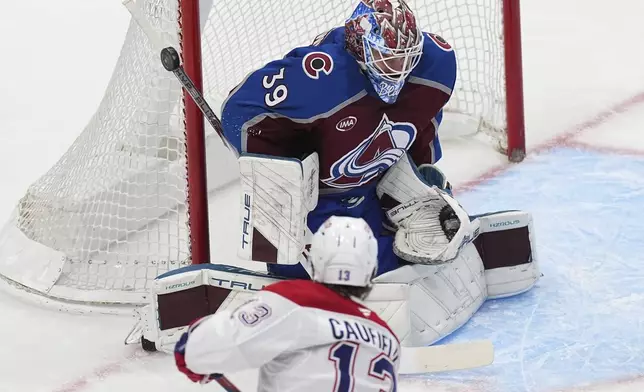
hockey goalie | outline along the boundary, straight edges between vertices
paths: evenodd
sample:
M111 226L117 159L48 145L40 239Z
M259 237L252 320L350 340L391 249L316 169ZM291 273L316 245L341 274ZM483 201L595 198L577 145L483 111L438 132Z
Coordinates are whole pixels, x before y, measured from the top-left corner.
M343 26L320 35L311 46L295 48L282 59L275 60L248 75L230 94L223 106L222 121L226 138L240 152L241 198L239 257L267 264L267 274L214 265L172 272L159 278L153 306L160 313L149 317L148 335L157 341L176 339L175 328L183 327L195 317L241 304L252 292L282 279L311 279L311 268L306 251L312 235L330 215L364 218L378 238L378 266L373 291L364 301L391 325L403 345L428 345L448 335L468 321L486 299L515 295L531 289L539 277L530 213L521 211L509 211L470 216L453 197L448 180L434 164L442 157L438 130L456 79L456 62L453 47L438 35L422 31L410 7L402 0L362 0ZM162 314L180 294L202 286L207 287L208 307L171 321Z

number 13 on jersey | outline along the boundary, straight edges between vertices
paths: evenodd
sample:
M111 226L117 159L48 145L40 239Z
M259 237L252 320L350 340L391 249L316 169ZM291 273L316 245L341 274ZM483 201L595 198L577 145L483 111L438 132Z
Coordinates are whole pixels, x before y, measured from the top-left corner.
M355 365L356 359L359 349L359 344L354 342L338 342L331 347L329 353L329 360L333 362L335 366L336 376L333 392L350 392L354 390L355 378L361 376L355 374ZM383 387L380 391L397 392L397 381L394 364L385 354L380 354L371 359L368 372L365 376L372 377L381 381Z

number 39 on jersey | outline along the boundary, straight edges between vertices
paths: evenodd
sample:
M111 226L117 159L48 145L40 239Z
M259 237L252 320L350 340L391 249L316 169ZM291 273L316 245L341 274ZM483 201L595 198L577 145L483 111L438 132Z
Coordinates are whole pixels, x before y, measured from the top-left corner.
M262 85L264 89L268 90L265 95L264 100L265 104L269 107L274 107L286 100L288 94L288 90L286 85L282 83L284 78L284 74L285 68L281 68L277 74L264 76L262 80Z

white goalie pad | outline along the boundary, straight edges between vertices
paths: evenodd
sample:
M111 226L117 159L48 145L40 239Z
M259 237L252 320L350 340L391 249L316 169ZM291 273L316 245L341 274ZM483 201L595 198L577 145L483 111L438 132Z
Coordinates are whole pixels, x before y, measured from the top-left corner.
M239 160L241 183L241 226L238 256L245 260L283 264L297 264L305 245L306 221L308 213L317 206L318 194L319 162L317 153L313 153L303 160L253 155L242 155Z
M390 326L400 339L403 346L423 346L433 343L450 334L467 322L486 299L486 285L482 262L473 245L468 244L454 262L438 266L428 265L408 265L377 277L370 295L364 301L365 305L380 315ZM278 278L266 274L224 265L206 264L186 267L169 272L157 278L150 294L150 304L143 308L138 323L125 341L131 343L140 341L141 337L154 344L156 349L171 352L180 335L190 323L198 318L240 305L265 286L277 282Z
M265 286L279 281L280 279L264 274L230 266L215 264L203 264L181 268L167 273L157 278L150 294L150 303L141 309L138 322L126 339L126 343L138 342L142 336L148 342L153 342L156 349L165 352L173 352L174 345L190 323L201 317L229 308L236 308Z
M436 187L427 185L408 156L404 155L386 174L378 184L377 193L383 204L392 207L385 213L389 223L396 230L394 248L396 255L409 262L427 264L440 264L453 260L464 245L475 239L478 234L478 221L471 221L467 213L453 197Z
M480 307L487 298L487 288L482 260L472 243L466 245L453 262L440 265L431 265L415 264L402 267L377 277L374 282L374 287L364 304L375 311L386 321L401 340L403 346L420 346L432 344L452 333L468 321Z
M480 222L480 235L476 243L484 264L489 298L501 298L522 293L532 288L541 276L539 269L532 218L530 212L520 211L506 211L485 214L477 217Z

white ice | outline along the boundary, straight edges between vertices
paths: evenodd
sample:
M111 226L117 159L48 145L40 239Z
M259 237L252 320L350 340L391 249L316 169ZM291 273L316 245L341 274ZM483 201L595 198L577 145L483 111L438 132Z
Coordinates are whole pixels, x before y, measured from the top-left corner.
M644 57L639 53L644 35L644 3L640 0L557 0L522 1L527 139L532 157L481 184L466 188L495 166L505 164L504 158L476 140L448 140L441 165L456 186L465 206L475 212L498 208L523 208L533 211L545 277L530 294L515 299L488 303L464 329L449 339L466 340L470 337L491 337L499 348L495 364L487 369L436 376L406 378L400 383L403 391L644 391L643 315L644 311L642 248L642 206L644 154ZM118 0L21 0L3 4L0 20L1 51L0 127L4 149L0 157L0 222L4 221L26 188L61 156L89 119L103 94L130 19ZM130 316L61 313L3 285L0 293L1 333L4 338L0 369L0 392L182 391L199 390L175 371L171 356L144 353L137 347L124 347L121 342L135 320ZM234 234L214 230L212 253L223 259L235 253L224 245ZM253 390L252 373L230 376L244 390ZM211 208L212 222L234 221L225 208ZM210 205L229 205L237 197L231 191L215 196ZM544 152L543 147L558 136L569 148Z

